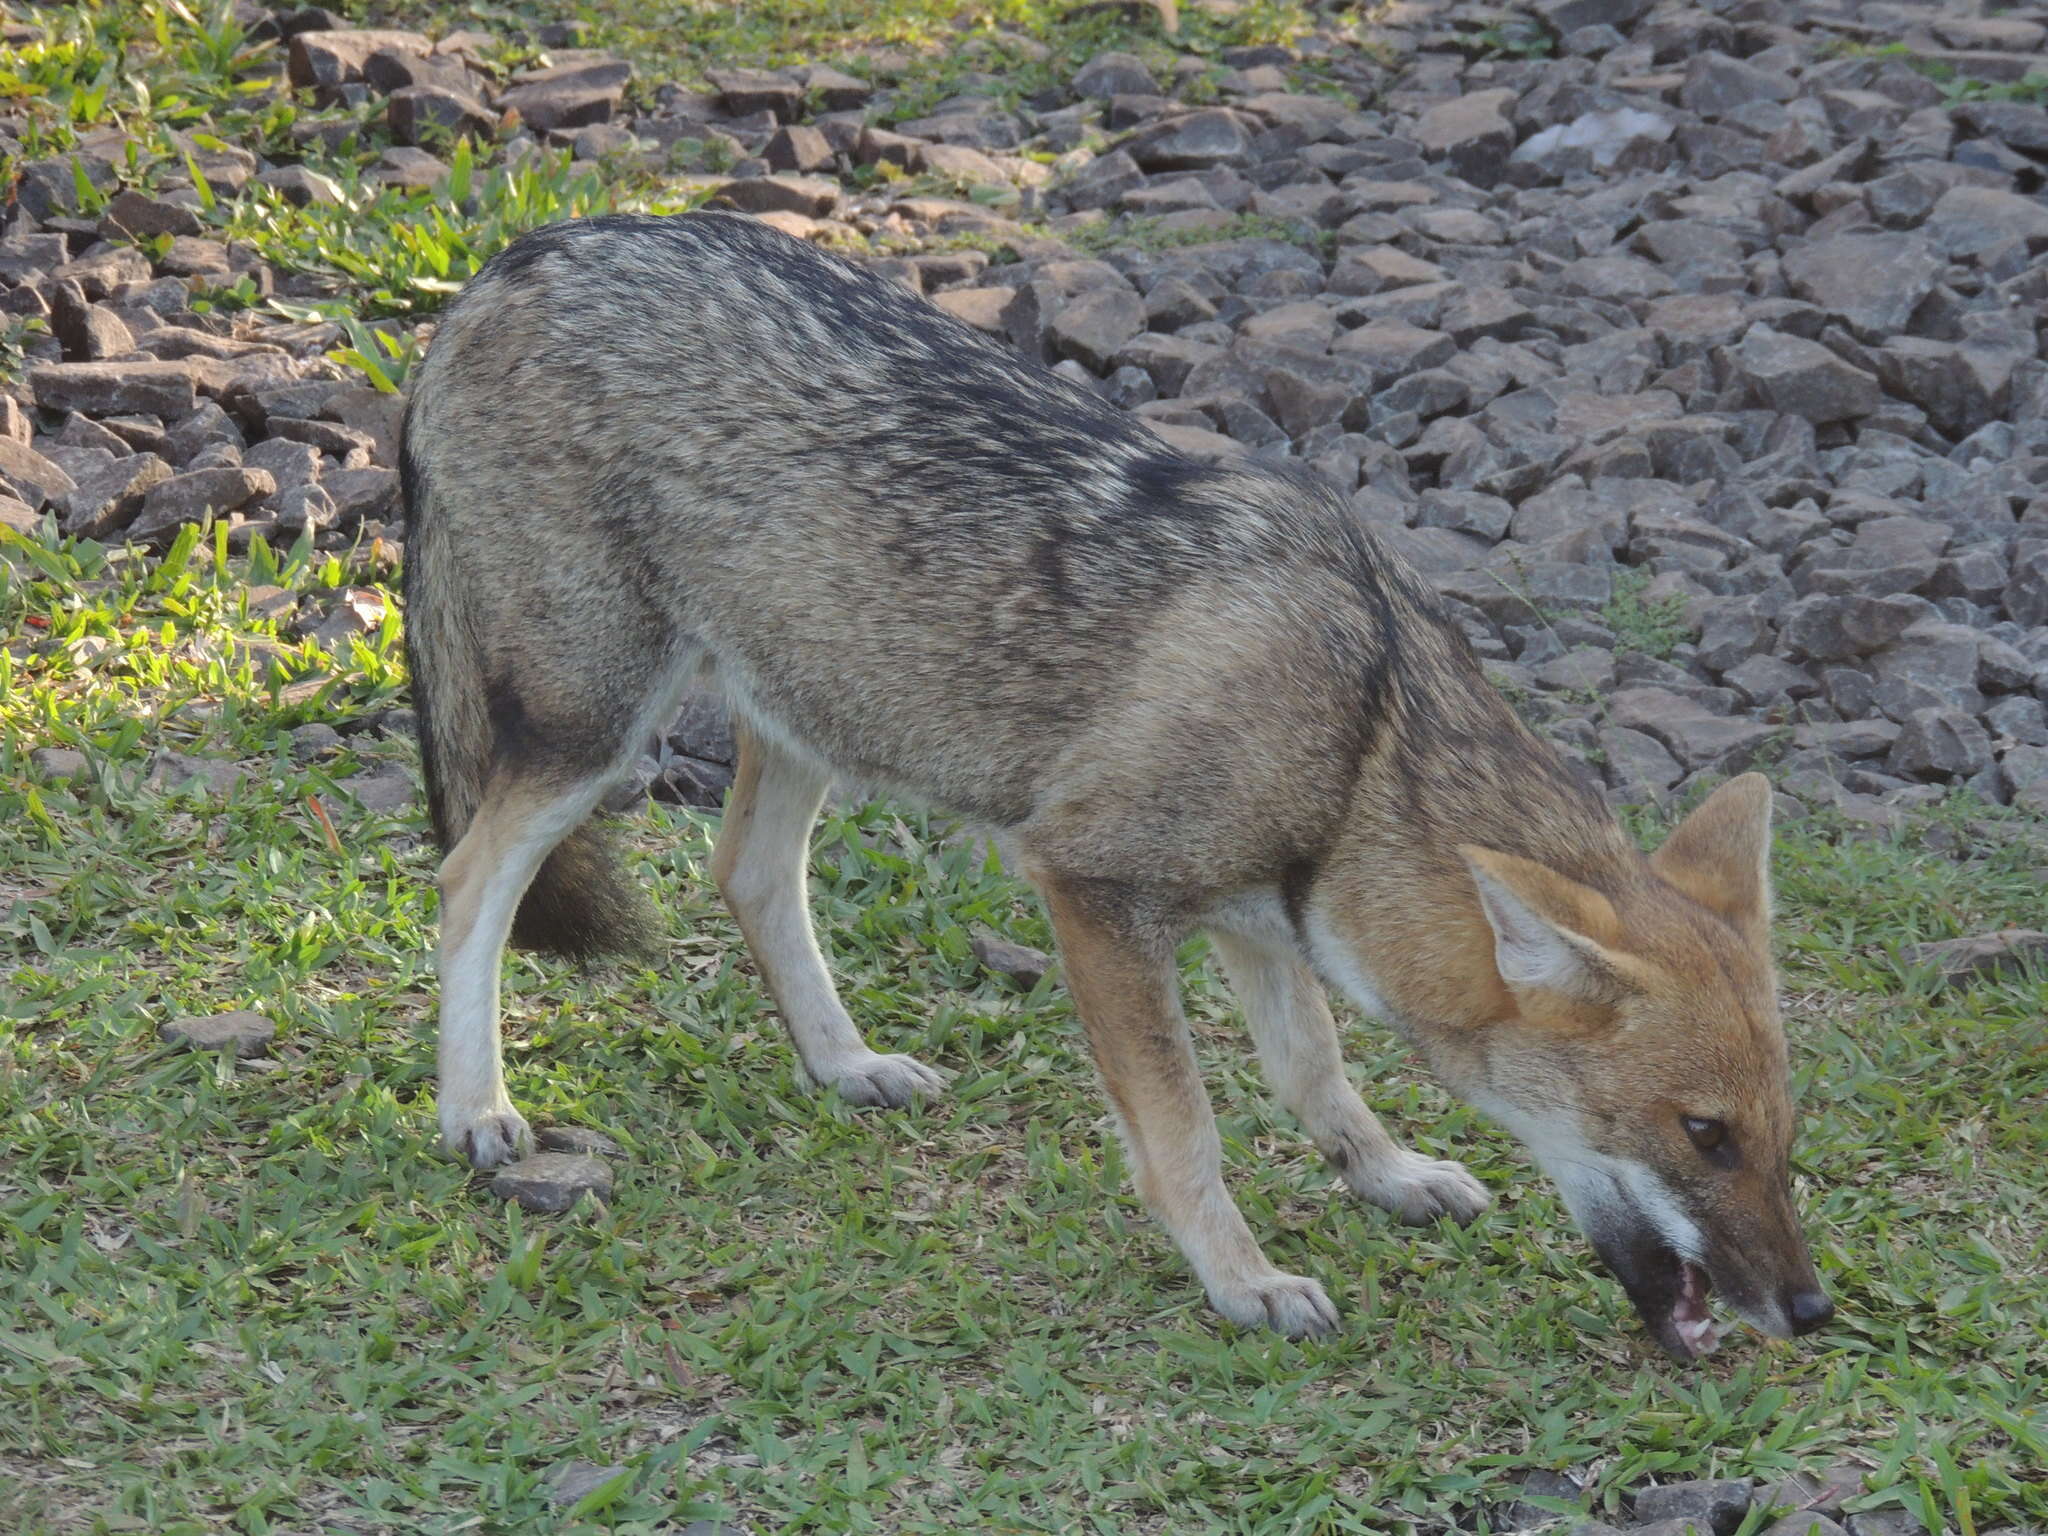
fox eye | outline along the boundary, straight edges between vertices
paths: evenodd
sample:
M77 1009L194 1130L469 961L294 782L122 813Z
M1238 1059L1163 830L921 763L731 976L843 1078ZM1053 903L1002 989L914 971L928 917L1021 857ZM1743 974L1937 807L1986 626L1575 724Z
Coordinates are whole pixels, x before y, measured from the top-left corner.
M1718 1167L1730 1169L1740 1166L1740 1153L1724 1121L1685 1115L1682 1119L1683 1127L1696 1148L1706 1160Z

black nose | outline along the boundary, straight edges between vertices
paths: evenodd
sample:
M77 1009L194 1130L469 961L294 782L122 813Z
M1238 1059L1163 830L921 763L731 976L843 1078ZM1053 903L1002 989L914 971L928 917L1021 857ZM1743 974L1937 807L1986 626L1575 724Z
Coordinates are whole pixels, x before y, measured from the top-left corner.
M1801 1335L1813 1332L1826 1325L1834 1315L1834 1305L1826 1293L1817 1289L1792 1292L1786 1299L1786 1308L1794 1333Z

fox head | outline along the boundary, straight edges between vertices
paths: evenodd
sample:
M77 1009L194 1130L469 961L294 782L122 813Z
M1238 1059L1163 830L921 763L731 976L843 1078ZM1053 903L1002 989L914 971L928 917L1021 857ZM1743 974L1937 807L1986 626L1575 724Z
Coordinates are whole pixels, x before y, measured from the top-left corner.
M1559 1187L1572 1214L1663 1347L1682 1360L1704 1354L1719 1338L1706 1301L1710 1290L1765 1333L1783 1338L1817 1329L1831 1316L1793 1206L1788 1169L1795 1124L1769 944L1769 786L1761 776L1747 775L1725 784L1678 827L1623 888L1601 893L1526 858L1474 846L1460 848L1479 898L1504 996L1503 1021L1458 1042L1442 1065L1453 1087L1520 1137Z

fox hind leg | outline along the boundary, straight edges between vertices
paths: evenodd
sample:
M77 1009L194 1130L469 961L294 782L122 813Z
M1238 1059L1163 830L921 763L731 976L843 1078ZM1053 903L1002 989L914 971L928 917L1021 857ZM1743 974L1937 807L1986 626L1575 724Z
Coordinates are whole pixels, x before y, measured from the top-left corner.
M806 896L809 835L829 785L829 775L739 721L734 723L740 757L713 855L713 874L789 1032L806 1073L818 1085L834 1087L852 1104L897 1107L943 1090L944 1078L911 1056L879 1054L868 1047L840 1001L812 927Z
M441 984L441 1015L438 1041L439 1113L444 1143L479 1169L510 1161L531 1147L531 1131L512 1104L504 1082L499 1025L499 986L502 955L520 900L551 850L586 818L603 791L608 777L597 773L562 786L503 771L494 775L472 820L441 869L441 934L437 961Z
M1462 1223L1474 1219L1491 1201L1485 1189L1459 1162L1428 1158L1398 1145L1359 1096L1345 1074L1336 1026L1321 986L1299 957L1241 934L1212 929L1210 937L1244 1013L1276 1097L1298 1119L1351 1193L1410 1223L1425 1224L1446 1215Z

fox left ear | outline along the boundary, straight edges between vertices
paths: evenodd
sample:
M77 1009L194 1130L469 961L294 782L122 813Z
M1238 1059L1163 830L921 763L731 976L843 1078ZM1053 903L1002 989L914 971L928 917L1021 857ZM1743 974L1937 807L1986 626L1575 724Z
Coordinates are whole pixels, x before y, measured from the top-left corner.
M1760 773L1741 775L1721 786L1671 833L1648 861L1656 875L1726 920L1753 943L1768 946L1771 899L1768 866L1771 837L1771 788Z
M1604 896L1532 860L1468 844L1459 848L1478 893L1482 912L1494 935L1496 967L1503 983L1517 995L1533 991L1582 1005L1600 1007L1612 1004L1626 987L1622 960L1603 943L1617 927L1612 906Z

